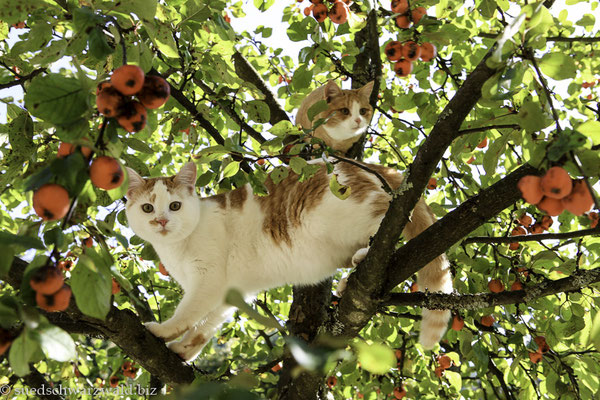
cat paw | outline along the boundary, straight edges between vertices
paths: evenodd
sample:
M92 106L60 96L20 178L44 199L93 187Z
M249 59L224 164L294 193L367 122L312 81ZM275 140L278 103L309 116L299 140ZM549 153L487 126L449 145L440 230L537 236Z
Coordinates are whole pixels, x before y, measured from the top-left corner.
M369 250L368 246L367 248L362 248L357 251L356 252L353 256L352 259L352 263L353 267L356 267L366 256Z
M144 324L144 325L152 334L167 341L173 340L181 334L179 331L173 331L168 325L155 322L148 322Z
M348 277L343 277L345 278L340 279L336 289L335 295L340 298L342 297L345 290L347 286Z
M189 362L196 358L204 346L199 348L196 346L186 344L182 341L174 341L176 342L171 342L166 345L171 351L175 353L186 362Z

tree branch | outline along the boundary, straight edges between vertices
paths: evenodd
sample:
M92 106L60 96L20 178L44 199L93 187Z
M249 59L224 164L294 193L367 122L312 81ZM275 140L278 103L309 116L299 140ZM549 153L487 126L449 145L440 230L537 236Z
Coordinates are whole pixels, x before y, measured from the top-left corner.
M270 89L254 68L242 54L236 51L233 56L234 67L237 74L244 81L252 83L256 88L262 92L265 97L264 101L268 106L270 110L270 123L273 125L283 120L290 120L290 119L285 111L281 106Z
M46 379L44 375L37 370L33 365L30 365L30 373L26 375L22 378L25 384L32 389L36 390L36 394L33 397L39 398L45 400L61 400L65 398L61 395L50 392L53 387Z
M260 133L253 128L245 121L239 116L233 108L233 104L228 104L224 101L218 98L217 94L207 85L199 79L193 78L193 82L197 84L203 91L211 96L215 101L217 105L239 125L246 132L253 138L262 144L265 140Z
M339 309L333 320L332 325L335 334L345 336L354 337L371 318L377 310L377 302L392 288L409 275L403 273L399 276L395 276L399 264L406 269L406 263L400 258L392 256L397 241L428 181L447 148L458 135L460 126L481 96L481 87L496 71L485 65L489 52L469 76L444 109L430 134L418 151L405 179L395 195L377 233L372 240L372 245L368 254L349 278L346 292L340 301ZM464 216L470 216L475 223L469 224L462 221L459 225L469 228L465 235L488 218L481 220L477 207L470 208ZM419 251L438 244L439 236L428 236L429 241L428 245L419 247ZM443 240L443 246L436 247L436 255L427 262L443 253L450 245ZM419 268L411 268L411 274L426 264L419 262ZM516 182L510 181L510 188L515 191ZM403 247L406 247L417 238L427 236L422 234ZM515 201L514 194L510 198L509 204ZM451 236L455 241L463 237ZM394 278L392 284L390 277ZM503 209L504 205L497 212Z
M471 237L464 240L461 244L482 243L503 243L524 242L531 241L554 240L561 240L587 236L595 236L600 235L600 225L595 228L563 233L536 234L530 235L523 235L504 237Z
M166 347L164 341L151 334L140 322L139 317L129 310L120 310L113 306L107 316L105 322L82 314L73 300L65 312L46 313L51 323L55 323L69 332L104 337L117 345L130 357L137 362L151 374L159 378L164 382L175 384L189 384L195 379L193 368L187 365L174 353ZM17 290L20 286L27 263L18 258L14 258L6 281Z
M600 267L589 270L577 270L571 276L557 280L546 280L521 290L511 291L506 291L499 293L455 294L429 293L420 292L410 293L394 293L382 304L386 306L411 306L432 309L447 309L455 311L464 310L475 310L507 304L527 303L543 297L560 293L575 292L600 281Z
M593 43L600 42L600 37L587 37L583 36L579 37L572 37L555 36L551 37L545 37L546 41L561 42L572 43L576 42L589 43ZM495 33L479 32L478 36L491 39L496 39L500 33Z
M494 129L521 129L520 125L516 124L500 124L496 125L484 126L476 128L471 128L459 131L459 134L462 135L473 133L480 132L488 131Z
M20 74L15 74L16 79L15 81L2 84L0 84L0 90L12 87L19 85L23 85L25 81L33 79L36 76L42 73L46 72L46 68L40 68L27 75L23 76L19 75Z

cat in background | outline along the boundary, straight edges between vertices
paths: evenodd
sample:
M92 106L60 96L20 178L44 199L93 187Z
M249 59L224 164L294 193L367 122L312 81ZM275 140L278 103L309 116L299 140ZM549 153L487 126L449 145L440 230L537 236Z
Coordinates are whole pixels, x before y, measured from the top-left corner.
M374 80L368 83L359 89L342 90L334 81L330 80L326 84L316 89L303 99L296 116L296 124L300 124L305 129L311 129L313 122L322 118L328 120L313 131L312 135L323 140L327 145L343 154L365 133L373 114L373 110L369 102L370 95L373 90ZM307 113L311 106L323 99L327 102L327 109L316 115L312 122L309 118Z
M303 182L291 170L288 177L275 185L270 177L265 182L269 196L255 196L249 183L225 194L202 198L197 197L195 185L197 172L195 164L187 162L175 176L144 179L130 168L126 210L129 225L137 235L152 244L170 275L181 285L184 294L172 317L163 323L150 322L145 325L153 334L167 341L170 349L186 360L194 359L228 316L232 315L233 308L224 302L228 289L236 289L246 297L254 296L261 291L287 284L298 285L316 284L333 275L339 267L358 264L366 255L370 237L377 231L392 199L375 175L348 162L336 162L333 172L340 183L351 187L351 195L342 201L329 190L330 175L321 159L309 162L322 166L313 177ZM441 255L424 267L418 274L418 283L421 290L452 292L452 280L446 255ZM443 337L450 315L449 311L424 309L420 331L420 342L426 348L431 348ZM435 222L435 217L422 198L417 204L403 233L406 239L413 238ZM362 164L383 177L393 189L402 183L403 176L394 169L376 165Z

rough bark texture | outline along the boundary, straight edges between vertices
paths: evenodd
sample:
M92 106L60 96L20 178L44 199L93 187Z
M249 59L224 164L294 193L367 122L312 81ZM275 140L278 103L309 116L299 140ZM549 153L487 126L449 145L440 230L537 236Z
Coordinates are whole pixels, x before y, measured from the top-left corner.
M78 333L107 339L119 346L125 353L149 372L164 382L172 384L190 384L194 379L194 373L193 369L167 348L163 340L159 339L153 335L142 325L138 316L129 310L122 310L112 307L105 321L89 317L80 312L73 297L67 311L46 314L50 322L72 333ZM10 269L7 282L15 288L19 288L27 263L19 258L15 258Z
M349 279L347 291L340 301L340 309L331 325L334 334L350 337L355 336L372 317L377 308L377 302L385 297L391 285L396 286L400 281L400 274L393 270L389 272L389 277L394 277L393 282L386 284L388 277L388 266L395 265L391 261L397 241L410 216L411 211L422 194L431 175L448 147L459 134L461 124L477 102L481 95L481 87L496 71L486 66L486 57L484 57L443 111L428 137L419 149L407 172L405 180L394 197L378 231L372 240L370 251ZM471 228L465 231L464 235L495 214L491 214L486 219L474 218L477 223L470 224ZM439 251L436 256L444 252L450 245L445 243L439 245ZM497 213L516 200L513 193L509 202L504 203ZM427 245L420 250L428 249L432 242L436 242L440 237L434 236L436 240L429 239ZM516 192L516 181L509 184ZM414 239L425 236L425 233Z
M580 270L575 272L568 277L553 281L547 280L530 287L526 286L523 290L509 291L498 293L463 294L448 294L416 292L412 293L393 293L384 304L398 306L411 306L424 307L429 309L474 310L506 304L528 303L538 298L560 293L578 291L592 284L600 282L600 267L589 270Z
M277 100L270 89L254 68L242 54L236 51L233 56L233 60L236 73L243 80L251 83L261 91L265 97L264 99L270 110L270 123L274 125L278 122L284 120L289 120L288 115L277 101Z
M291 335L302 339L309 343L313 343L317 337L320 329L324 324L328 317L327 311L331 301L331 287L332 281L329 279L316 286L306 287L294 287L294 300L291 307L287 324ZM315 395L314 399L320 399L324 381L319 373L303 372L294 377L294 371L298 365L295 358L287 351L283 361L283 367L278 384L279 399L294 400L307 400L306 388L311 388L311 393Z

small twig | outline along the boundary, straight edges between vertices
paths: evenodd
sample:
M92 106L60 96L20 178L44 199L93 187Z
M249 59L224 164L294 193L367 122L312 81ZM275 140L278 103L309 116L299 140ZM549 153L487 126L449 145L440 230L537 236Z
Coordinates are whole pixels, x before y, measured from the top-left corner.
M494 129L515 129L513 130L521 129L520 125L516 124L501 124L497 125L484 126L476 128L471 128L459 131L460 136L461 135L473 133L486 131Z
M338 162L345 162L357 167L372 174L378 178L382 184L383 189L389 194L392 195L394 194L394 190L390 187L387 181L376 171L368 167L364 164L354 160L332 154L329 156L338 160Z
M506 243L534 241L551 240L562 240L585 236L593 236L600 235L600 225L595 228L563 233L534 234L530 235L522 235L502 237L471 237L464 240L461 244L484 243Z

